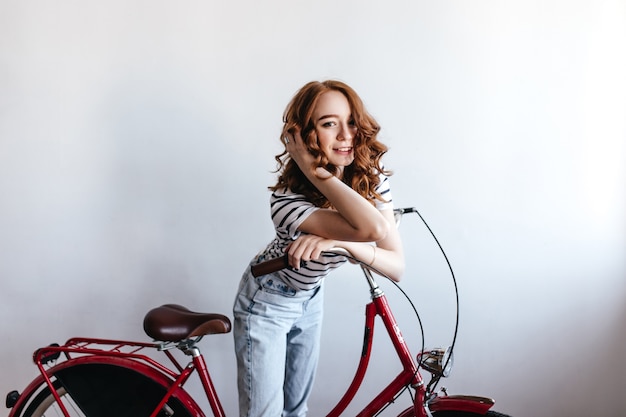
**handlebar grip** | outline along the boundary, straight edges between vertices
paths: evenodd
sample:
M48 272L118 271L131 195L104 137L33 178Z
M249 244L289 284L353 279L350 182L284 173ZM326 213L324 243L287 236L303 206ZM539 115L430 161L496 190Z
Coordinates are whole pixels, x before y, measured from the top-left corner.
M287 255L285 255L280 257L265 261L259 263L251 266L251 271L253 276L256 277L264 275L278 271L287 267L288 265L288 259Z

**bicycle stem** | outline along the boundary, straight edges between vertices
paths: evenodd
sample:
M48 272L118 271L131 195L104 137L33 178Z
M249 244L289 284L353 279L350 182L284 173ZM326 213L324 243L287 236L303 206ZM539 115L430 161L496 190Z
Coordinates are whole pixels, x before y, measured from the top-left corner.
M380 297L384 294L382 290L379 287L373 276L372 271L367 267L363 264L360 264L362 270L366 278L366 280L370 288L370 292L372 299Z

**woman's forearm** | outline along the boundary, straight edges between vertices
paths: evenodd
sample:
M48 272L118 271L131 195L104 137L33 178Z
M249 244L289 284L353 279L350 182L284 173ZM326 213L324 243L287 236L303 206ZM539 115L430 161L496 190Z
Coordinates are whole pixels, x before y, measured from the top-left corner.
M373 205L363 197L344 183L338 178L333 176L322 168L318 168L317 172L308 174L310 180L325 197L327 198L334 208L359 235L369 236L368 240L373 241L377 241L385 238L389 230L389 223ZM323 169L322 178L318 175ZM324 173L328 174L329 177L324 178Z
M382 248L372 244L355 242L343 242L339 241L337 246L347 250L357 259L372 266L386 275L395 281L400 281L405 268L404 257L401 252Z

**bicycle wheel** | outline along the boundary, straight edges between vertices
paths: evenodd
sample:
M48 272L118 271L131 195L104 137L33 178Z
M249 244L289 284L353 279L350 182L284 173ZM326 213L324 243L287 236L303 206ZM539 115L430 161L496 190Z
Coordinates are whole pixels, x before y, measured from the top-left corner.
M447 410L449 411L442 411L434 412L433 415L435 417L490 417L510 417L510 416L494 411L488 411L485 415L468 412L460 411L453 411Z
M441 411L433 412L433 417L510 417L510 416L494 411L489 411L485 414L478 414L469 412L449 410L450 411ZM415 413L412 407L405 410L398 417L415 417Z
M70 417L149 417L167 391L166 387L143 374L134 370L120 366L98 363L89 363L70 367L55 372L53 385ZM51 390L46 384L42 384L38 389L20 416L25 417L48 417L64 415ZM157 415L161 417L192 417L203 414L198 411L192 412L174 395Z
M30 403L26 410L22 415L24 417L42 417L63 416L63 413L56 401L49 387L45 386ZM63 403L71 417L84 417L84 415L76 405L69 395L68 396L66 391L57 380L54 384L55 388Z

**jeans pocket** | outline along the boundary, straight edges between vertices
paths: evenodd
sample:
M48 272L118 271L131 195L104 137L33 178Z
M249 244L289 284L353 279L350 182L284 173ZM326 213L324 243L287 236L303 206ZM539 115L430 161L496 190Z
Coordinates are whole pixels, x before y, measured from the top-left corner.
M285 283L282 279L273 274L269 274L257 278L259 285L264 292L274 294L281 295L287 297L294 297L296 294L296 290L290 286Z

